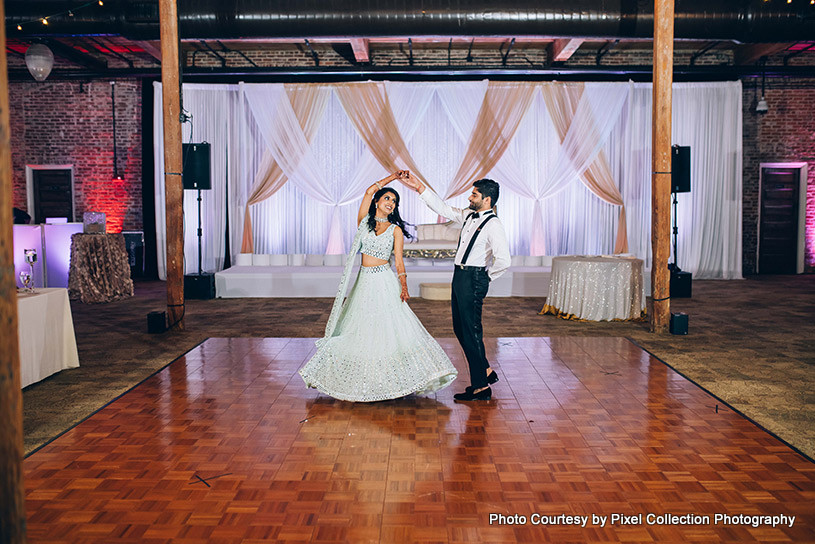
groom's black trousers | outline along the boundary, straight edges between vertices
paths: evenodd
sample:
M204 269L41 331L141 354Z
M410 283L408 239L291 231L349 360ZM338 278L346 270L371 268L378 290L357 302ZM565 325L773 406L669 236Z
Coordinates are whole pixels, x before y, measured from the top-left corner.
M453 276L451 301L454 332L464 351L468 362L472 388L478 389L487 386L486 370L489 366L485 353L482 324L482 310L483 300L487 293L490 280L484 267L463 266L456 265Z

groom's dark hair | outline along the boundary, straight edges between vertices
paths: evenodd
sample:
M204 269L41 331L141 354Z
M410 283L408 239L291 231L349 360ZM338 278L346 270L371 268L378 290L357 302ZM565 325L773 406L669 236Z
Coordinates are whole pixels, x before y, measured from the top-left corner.
M483 198L490 197L491 199L491 206L494 207L497 203L499 196L499 184L491 179L484 178L474 182L473 185L479 192Z

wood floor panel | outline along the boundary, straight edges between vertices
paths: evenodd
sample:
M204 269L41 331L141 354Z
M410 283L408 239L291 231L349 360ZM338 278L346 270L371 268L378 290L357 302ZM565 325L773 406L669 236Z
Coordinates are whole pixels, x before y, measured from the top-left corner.
M815 465L630 342L621 338L558 337L554 338L488 338L487 353L500 377L490 403L453 403L452 394L467 385L465 361L454 339L439 340L462 376L453 386L435 395L364 404L336 401L304 387L297 371L315 350L313 340L281 338L212 338L25 460L29 541L34 542L185 542L425 542L815 542ZM797 516L793 527L713 523L713 515ZM655 524L644 520L647 513L710 516L711 523ZM610 522L613 514L642 515L642 520ZM558 519L550 523L534 524L532 515ZM589 516L585 526L573 524L577 516ZM504 515L503 523L490 523L490 515ZM605 527L591 517L608 516Z

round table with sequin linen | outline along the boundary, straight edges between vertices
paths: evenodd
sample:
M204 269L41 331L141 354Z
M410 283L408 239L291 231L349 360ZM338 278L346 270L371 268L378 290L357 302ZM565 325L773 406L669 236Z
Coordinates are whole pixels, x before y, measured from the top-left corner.
M541 312L554 314L564 318L601 321L638 319L645 315L645 299L643 279L643 261L634 257L618 256L562 256L553 258L549 290L546 304Z

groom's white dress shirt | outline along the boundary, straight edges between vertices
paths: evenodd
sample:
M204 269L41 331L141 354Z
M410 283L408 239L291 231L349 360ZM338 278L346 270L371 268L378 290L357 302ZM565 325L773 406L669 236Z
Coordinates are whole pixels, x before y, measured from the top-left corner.
M472 237L481 223L488 214L493 214L492 210L481 212L478 218L466 219L474 212L469 209L461 209L452 207L447 204L429 188L425 187L420 196L429 207L438 214L447 218L463 226L460 240L455 259L455 264L460 265L489 267L488 274L491 281L502 275L510 265L511 261L507 239L502 223L497 216L487 222L475 242L465 264L461 262Z

